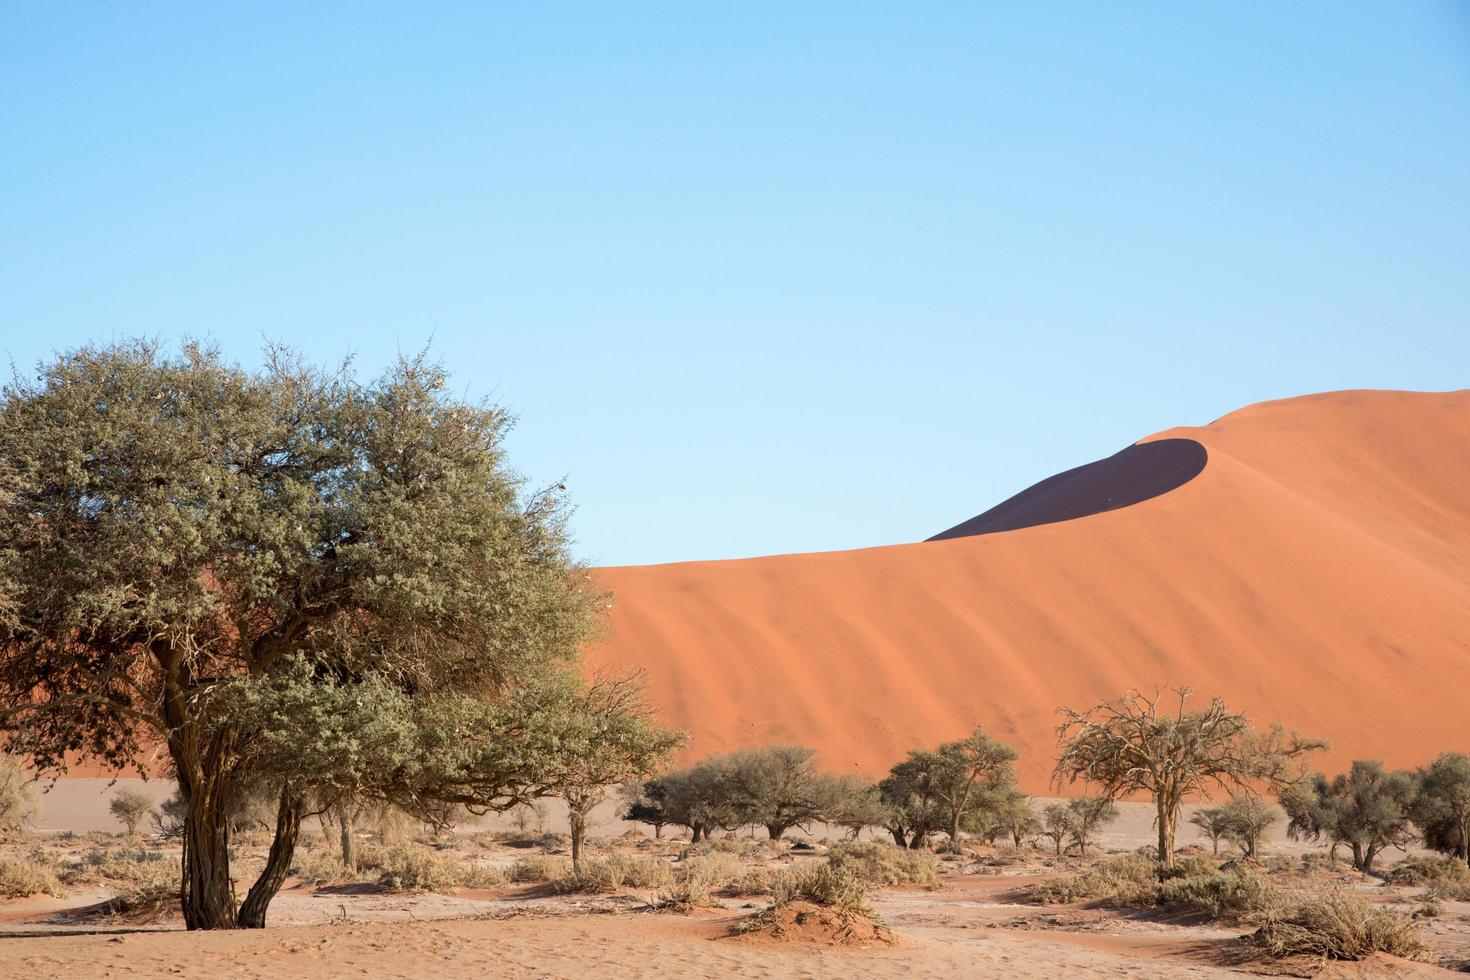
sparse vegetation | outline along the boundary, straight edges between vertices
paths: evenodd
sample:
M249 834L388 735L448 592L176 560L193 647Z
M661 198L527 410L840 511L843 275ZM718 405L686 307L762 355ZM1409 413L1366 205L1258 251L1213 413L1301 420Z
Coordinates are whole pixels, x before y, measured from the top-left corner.
M938 863L931 854L898 847L882 841L846 842L833 845L826 861L837 872L844 874L850 873L870 886L917 885L932 888L939 888Z
M1277 725L1264 732L1253 732L1244 714L1230 711L1218 697L1201 711L1186 711L1189 688L1175 689L1173 710L1164 704L1166 691L1160 690L1150 697L1133 690L1114 701L1103 701L1084 713L1063 707L1064 720L1057 730L1062 750L1054 772L1058 784L1084 780L1097 785L1110 800L1135 792L1147 793L1155 803L1159 861L1166 866L1174 864L1175 836L1181 807L1188 796L1205 796L1211 788L1249 790L1261 783L1280 789L1295 783L1303 774L1294 768L1306 752L1322 747L1322 743L1307 741Z
M22 898L37 894L62 895L61 885L51 865L42 860L0 856L0 898L11 899Z
M427 892L446 893L460 887L483 888L503 883L505 876L496 870L442 854L418 845L406 844L388 848L377 861L379 874L377 881L384 890L392 892Z
M1411 816L1416 794L1416 781L1410 773L1386 771L1380 763L1373 761L1353 761L1348 773L1329 778L1319 774L1281 794L1281 802L1289 817L1288 832L1292 837L1327 841L1333 850L1344 843L1351 850L1353 868L1363 872L1372 872L1377 857L1386 847L1402 848L1415 837Z
M552 879L553 889L559 893L579 892L608 893L627 888L649 889L666 887L673 882L674 876L670 864L662 858L634 857L618 854L605 856L585 859L571 867L566 873Z
M136 836L138 827L145 817L152 813L154 806L152 799L140 791L124 789L115 794L109 805L110 812L124 825L129 836Z
M1361 897L1339 890L1305 898L1282 905L1265 913L1259 928L1249 939L1250 944L1272 957L1302 956L1355 961L1378 951L1410 959L1423 958L1425 948L1412 917L1396 910L1372 905Z
M1418 771L1416 792L1411 814L1422 835L1425 845L1470 865L1470 756L1456 752L1442 755Z

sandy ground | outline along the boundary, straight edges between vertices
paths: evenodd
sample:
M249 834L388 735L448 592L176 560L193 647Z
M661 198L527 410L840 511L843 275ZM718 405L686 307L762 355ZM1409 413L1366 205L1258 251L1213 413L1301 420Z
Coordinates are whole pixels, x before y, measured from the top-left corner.
M1209 452L1205 470L1182 486L1132 506L1061 523L966 538L846 552L600 569L597 581L614 593L608 640L594 661L645 668L666 722L692 732L689 758L748 745L787 742L815 747L830 768L880 774L909 750L960 736L976 724L1018 748L1023 785L1032 793L1049 793L1058 705L1083 707L1131 688L1180 683L1333 743L1320 765L1338 770L1353 758L1378 758L1393 767L1412 766L1463 744L1464 692L1470 679L1470 446L1470 393L1338 392L1252 406L1206 426L1169 430L1150 438L1194 439Z

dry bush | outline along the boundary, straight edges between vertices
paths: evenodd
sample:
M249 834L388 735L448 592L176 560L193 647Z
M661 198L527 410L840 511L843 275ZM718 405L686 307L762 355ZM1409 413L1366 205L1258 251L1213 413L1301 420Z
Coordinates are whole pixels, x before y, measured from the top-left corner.
M311 850L297 853L291 872L307 884L315 886L337 884L360 879L361 875L354 875L348 872L340 857L330 851L322 850Z
M8 753L0 752L0 833L15 832L23 830L33 821L38 811L38 805L34 789L34 781L28 772Z
M672 885L661 891L658 897L658 905L677 911L688 911L696 908L713 907L718 905L713 893L728 887L746 874L744 867L732 853L718 851L708 854L691 856L684 860L674 869Z
M936 859L927 852L902 849L892 844L880 841L846 842L833 845L828 856L828 863L838 872L850 871L870 886L919 885L932 889L940 887Z
M61 871L62 881L69 886L102 882L116 882L127 883L156 881L164 869L170 869L177 876L177 859L161 851L95 848L83 854L75 864L66 865Z
M1463 889L1470 888L1470 865L1459 859L1447 857L1415 857L1406 858L1387 871L1386 882L1391 885L1416 886L1420 885L1439 886Z
M501 884L505 879L503 874L494 869L470 863L451 856L446 856L419 845L401 844L383 851L379 868L378 884L384 889L393 892L449 892L459 887L483 888Z
M142 913L160 914L168 910L177 908L180 888L180 869L177 862L169 860L146 860L148 861L116 862L109 868L113 873L111 878L116 884L112 898L108 902L109 911L121 914L136 915Z
M1239 919L1262 913L1280 901L1278 892L1264 877L1246 866L1221 870L1203 856L1181 857L1173 868L1165 868L1152 859L1133 854L1105 860L1084 874L1039 883L1026 891L1027 898L1041 904L1066 904L1079 901L1094 901L1118 908L1157 908L1183 915Z
M38 894L57 896L62 894L61 885L50 862L34 857L30 859L0 856L0 898L13 899Z
M746 869L727 884L720 890L733 897L747 897L763 895L771 895L784 875L782 871L766 868L755 867Z
M1379 951L1412 960L1423 958L1426 951L1413 919L1402 912L1372 905L1361 897L1338 890L1334 890L1281 905L1262 916L1260 928L1248 940L1251 945L1272 957L1307 956L1341 960L1357 960Z
M821 863L808 869L794 870L783 876L777 883L772 896L774 905L778 906L796 901L806 901L818 905L871 916L872 911L867 901L867 882L851 868L837 867L829 863Z
M673 883L674 876L669 863L660 858L643 858L617 854L583 859L580 868L568 868L566 873L551 880L554 890L559 893L581 892L608 893L624 888L659 888Z
M508 875L510 881L523 884L550 882L566 876L571 872L571 863L569 858L537 855L516 861L510 868Z
M738 921L732 929L737 934L763 933L776 938L799 937L805 930L809 936L813 930L825 941L892 941L892 935L868 903L865 883L851 868L839 869L827 861L801 870L794 869L782 876L773 892L771 905L760 912Z

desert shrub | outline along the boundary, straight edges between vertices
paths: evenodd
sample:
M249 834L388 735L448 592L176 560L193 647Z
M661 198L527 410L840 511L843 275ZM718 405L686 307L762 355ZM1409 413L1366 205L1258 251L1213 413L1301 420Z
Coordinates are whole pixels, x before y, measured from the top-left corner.
M550 882L563 877L570 872L571 863L568 858L543 855L537 855L514 862L508 873L509 881L524 884Z
M833 845L827 860L835 872L850 871L867 884L874 886L913 884L936 888L940 885L935 858L927 852L901 849L884 841L846 842Z
M72 885L101 882L125 883L155 881L164 869L171 868L177 875L177 860L161 851L93 848L82 855L77 863L65 866L60 872L64 884Z
M796 901L806 901L817 905L831 907L858 914L871 915L872 911L867 901L867 884L853 869L835 867L829 863L821 863L808 868L790 871L778 881L772 894L773 905L780 906Z
M378 884L386 890L396 892L447 892L459 887L488 887L503 881L505 876L494 869L474 864L418 846L410 845L398 845L384 851L379 871Z
M43 860L0 856L0 898L13 899L38 894L57 896L62 894L61 884L50 865Z
M713 893L729 886L744 875L744 867L732 854L713 852L708 854L692 856L684 860L673 870L673 883L661 892L658 898L659 905L678 911L688 911L692 909L719 905Z
M1416 856L1405 859L1389 869L1386 875L1386 883L1392 885L1416 886L1421 885L1470 886L1470 866L1456 858L1433 858Z
M34 819L38 809L32 779L25 769L8 754L0 752L0 833L22 830Z
M1359 896L1340 891L1331 891L1282 905L1262 916L1260 927L1248 941L1269 956L1279 957L1300 955L1342 960L1357 960L1379 951L1411 959L1423 958L1425 949L1412 918L1402 912L1372 905Z
M117 913L134 914L142 912L160 912L177 905L180 887L180 867L174 860L144 860L140 861L117 861L108 865L110 878L115 884L109 904L110 910Z
M129 836L136 835L138 826L153 810L154 804L150 797L140 791L124 789L118 792L109 803L110 812L125 826Z
M339 883L352 880L356 877L348 872L343 862L336 854L323 850L298 852L290 872L307 884L315 886Z
M1157 907L1181 914L1203 916L1211 919L1240 918L1265 912L1280 900L1275 888L1260 875L1242 868L1200 875L1178 876L1162 880L1153 888L1118 896L1132 904Z
M735 897L747 897L759 895L771 895L783 875L781 871L758 867L745 870L723 887L724 892Z
M1024 892L1029 900L1042 904L1063 904L1112 896L1123 890L1153 884L1159 880L1159 864L1152 859L1136 854L1129 854L1104 860L1083 874L1052 879L1038 883Z
M566 873L552 880L553 887L558 893L581 892L606 893L625 888L658 888L672 883L674 876L669 864L661 858L633 857L617 854L604 857L584 858L579 867L569 868Z

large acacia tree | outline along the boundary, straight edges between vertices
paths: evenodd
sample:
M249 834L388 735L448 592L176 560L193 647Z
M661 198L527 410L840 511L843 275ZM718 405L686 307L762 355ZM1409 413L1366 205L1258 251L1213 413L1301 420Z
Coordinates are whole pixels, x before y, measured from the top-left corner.
M0 717L12 747L48 774L88 756L115 768L169 761L185 802L182 907L189 928L258 927L285 874L306 801L344 793L384 799L431 817L442 807L503 808L534 792L533 716L505 696L547 666L571 658L593 629L596 598L567 552L563 506L557 493L526 494L503 460L504 411L447 396L444 371L420 358L403 360L378 379L360 382L348 368L322 373L275 349L261 370L247 371L196 345L172 355L155 343L138 341L68 352L6 387L0 406ZM227 811L232 801L263 784L278 796L276 836L266 868L240 905L230 875Z
M1212 789L1228 789L1248 795L1265 786L1280 791L1306 778L1301 760L1305 753L1323 747L1323 743L1306 740L1278 725L1261 732L1252 729L1245 715L1231 710L1217 697L1200 711L1187 710L1188 687L1145 694L1133 690L1114 700L1101 702L1085 712L1062 707L1063 721L1057 730L1061 750L1053 777L1058 786L1082 780L1094 784L1105 797L1115 800L1132 793L1147 793L1155 804L1159 862L1166 867L1173 866L1176 828L1183 802L1190 797L1207 797Z

